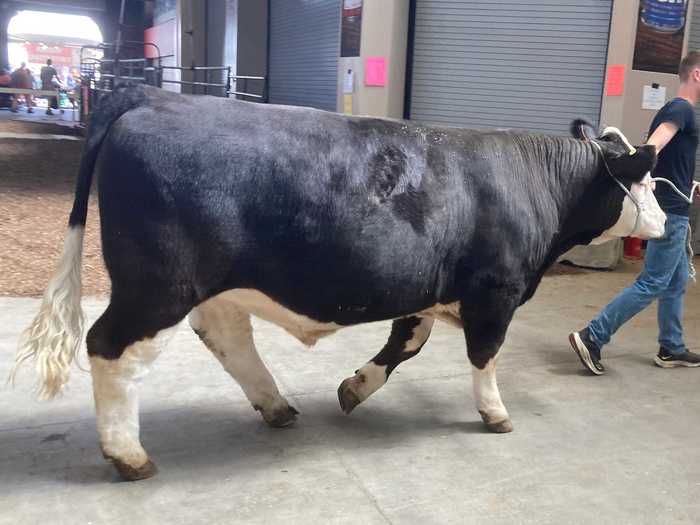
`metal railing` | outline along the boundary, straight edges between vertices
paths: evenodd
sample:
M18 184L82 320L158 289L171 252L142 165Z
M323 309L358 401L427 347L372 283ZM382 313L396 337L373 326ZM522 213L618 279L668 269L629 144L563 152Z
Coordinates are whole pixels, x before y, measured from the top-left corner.
M156 56L149 58L104 58L84 57L85 49L96 49L104 52L116 49L114 45L106 43L98 46L84 46L80 53L81 60L80 121L85 123L97 96L101 93L111 92L116 85L123 81L157 86L172 85L180 86L191 94L205 94L223 97L234 97L263 102L267 102L267 84L265 76L233 75L231 66L179 66L163 65L159 49L154 45ZM121 48L139 46L143 51L144 42L127 42L121 44Z
M172 84L191 87L192 94L210 94L228 97L230 90L231 66L192 66L188 67L176 66L160 66L161 75L159 76L161 84ZM178 78L167 78L163 73L168 71L177 72ZM214 77L218 72L219 78ZM198 93L198 91L204 91L204 93ZM184 76L189 79L183 79Z
M229 84L236 84L236 90L230 90L229 94L257 99L263 101L267 101L266 86L266 77L259 76L232 75L229 79ZM248 81L256 81L260 87L259 93L250 93L248 90ZM240 91L238 88L239 83L244 84Z
M184 73L191 73L193 80L166 79L162 74L160 77L161 83L204 88L207 94L211 94L207 88L222 89L224 97L237 96L246 97L262 101L266 100L265 85L266 77L260 76L233 75L231 66L193 66L189 67L173 66L161 66L161 70L179 71L181 76ZM255 81L259 83L259 87L258 92L252 92L248 90L248 81ZM226 73L218 80L212 78L212 73ZM197 80L198 73L203 76L203 80ZM239 84L243 84L243 87L239 89Z

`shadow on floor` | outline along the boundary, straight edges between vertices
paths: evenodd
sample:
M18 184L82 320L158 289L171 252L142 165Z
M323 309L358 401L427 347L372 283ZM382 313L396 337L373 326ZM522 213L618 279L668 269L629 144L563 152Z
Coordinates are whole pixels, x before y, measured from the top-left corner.
M146 450L169 479L183 477L190 478L217 468L227 468L243 479L247 472L263 468L281 456L321 456L325 454L361 452L366 446L374 449L404 447L414 440L434 436L447 437L457 434L488 434L475 411L470 415L468 404L458 413L425 392L411 399L411 406L398 411L395 407L370 406L360 407L350 416L343 415L333 400L315 402L307 415L302 414L294 426L282 429L269 428L250 408L241 405L185 407L142 414L141 440ZM81 486L120 481L112 467L101 458L93 419L85 419L77 422L53 425L49 428L23 428L23 421L15 421L12 426L21 430L0 433L0 450L13 449L13 458L6 458L14 464L12 480L3 491L5 495L33 490L39 480L59 482Z

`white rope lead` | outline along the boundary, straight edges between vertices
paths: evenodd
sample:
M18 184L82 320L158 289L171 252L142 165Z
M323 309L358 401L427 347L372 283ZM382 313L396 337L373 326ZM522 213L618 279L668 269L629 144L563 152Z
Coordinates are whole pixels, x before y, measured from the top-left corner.
M686 196L682 191L678 189L676 185L671 181L665 178L657 177L655 178L651 178L651 182L662 182L668 184L671 188L677 194L690 204L692 204L697 189L700 185L700 181L693 181L692 186L690 197Z

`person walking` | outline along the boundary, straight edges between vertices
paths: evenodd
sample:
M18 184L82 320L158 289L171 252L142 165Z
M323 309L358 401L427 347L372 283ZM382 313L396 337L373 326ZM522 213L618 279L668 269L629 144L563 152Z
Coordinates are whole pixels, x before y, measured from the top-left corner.
M9 66L2 66L0 69L0 88L11 88L11 75L9 70ZM13 98L11 94L7 93L0 93L0 108L9 107L11 108Z
M648 241L643 270L634 283L619 294L583 330L569 334L569 342L585 367L596 376L606 371L601 361L601 350L622 325L654 301L658 300L659 351L654 359L655 364L663 368L684 367L700 367L700 354L689 351L684 343L682 322L684 298L689 272L688 242L689 238L689 204L665 183L657 183L655 193L659 204L667 216L664 237ZM664 105L655 116L651 124L647 143L656 146L658 162L653 175L671 180L686 196L693 192L693 182L698 136L694 107L700 99L700 51L694 51L683 58L679 67L680 86L676 97ZM695 194L700 195L700 186Z
M42 90L56 90L60 84L60 79L56 70L52 65L52 61L49 57L46 62L46 66L42 67L40 75L42 86ZM48 107L46 113L48 115L52 115L53 113L52 109L58 109L58 96L50 96L48 99Z
M26 63L22 62L19 68L12 72L11 77L11 87L21 89L33 89L33 77L31 71L26 67ZM11 112L17 112L17 106L20 96L23 97L28 113L33 113L33 96L30 94L14 94L12 100Z

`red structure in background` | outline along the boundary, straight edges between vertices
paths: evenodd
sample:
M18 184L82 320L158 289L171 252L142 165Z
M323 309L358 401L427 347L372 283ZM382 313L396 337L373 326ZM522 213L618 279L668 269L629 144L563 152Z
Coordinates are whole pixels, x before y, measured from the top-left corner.
M48 45L37 43L26 43L25 47L27 51L29 63L41 65L45 64L47 59L52 59L53 65L58 68L63 66L71 68L80 65L74 63L74 52L73 48L56 45Z
M147 44L155 44L159 48L149 45L144 45L144 54L145 58L156 58L170 56L175 54L175 48L176 32L175 19L170 19L161 24L145 29L144 34L144 42ZM161 51L159 56L158 49Z

